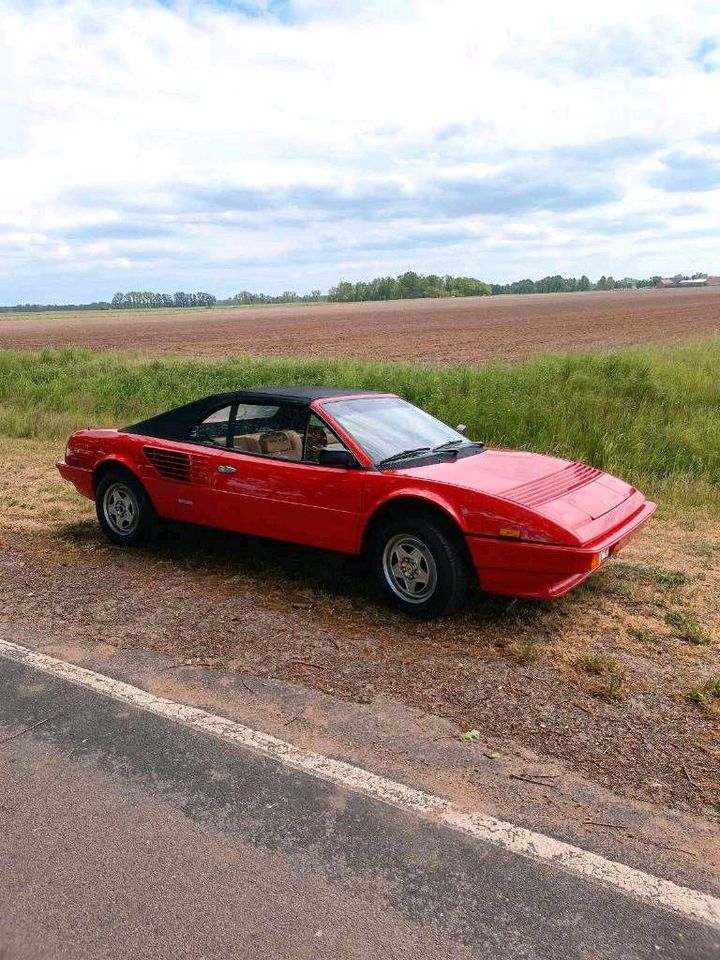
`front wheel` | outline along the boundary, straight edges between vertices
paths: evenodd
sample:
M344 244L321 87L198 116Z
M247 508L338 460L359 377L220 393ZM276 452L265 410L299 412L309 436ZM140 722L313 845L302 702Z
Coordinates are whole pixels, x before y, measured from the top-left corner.
M465 547L460 534L451 529L450 525L430 519L410 517L406 520L398 518L385 523L374 537L370 553L370 562L380 589L391 604L407 614L422 619L429 619L458 609L467 598L471 577Z
M138 544L148 539L154 526L155 514L153 507L143 486L136 478L127 473L119 471L113 471L101 479L96 491L96 511L99 523L106 537L116 545L126 546Z

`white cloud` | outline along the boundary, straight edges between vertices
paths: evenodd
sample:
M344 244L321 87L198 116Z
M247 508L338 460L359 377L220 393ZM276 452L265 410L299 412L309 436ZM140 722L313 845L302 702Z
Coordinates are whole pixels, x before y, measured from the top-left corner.
M541 4L520 0L492 6L469 0L397 0L393 4L321 0L164 4L150 0L48 0L31 4L0 0L0 124L0 302L109 298L115 288L212 288L221 295L243 288L325 287L343 274L358 277L410 268L466 273L497 280L547 272L641 274L688 269L719 270L712 233L720 211L713 166L720 163L718 130L720 11L716 2L610 1L594 8L558 0Z

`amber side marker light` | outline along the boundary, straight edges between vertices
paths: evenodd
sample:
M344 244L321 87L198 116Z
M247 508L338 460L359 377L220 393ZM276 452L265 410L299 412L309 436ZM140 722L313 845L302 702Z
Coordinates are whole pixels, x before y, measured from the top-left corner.
M499 537L512 538L517 539L521 537L521 531L519 528L505 527L499 529Z
M601 551L593 555L591 559L591 570L594 570L602 564L602 562L608 558L610 552L609 548L606 548Z

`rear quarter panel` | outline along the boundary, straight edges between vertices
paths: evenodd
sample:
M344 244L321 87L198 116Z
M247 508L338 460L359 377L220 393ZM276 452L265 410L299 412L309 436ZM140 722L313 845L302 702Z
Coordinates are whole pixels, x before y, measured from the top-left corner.
M93 498L98 476L112 464L126 468L141 481L157 513L162 517L203 524L212 524L216 518L209 482L209 468L205 477L201 470L193 483L183 483L162 477L144 454L144 447L150 447L186 452L197 460L209 462L213 451L199 451L197 446L108 430L86 430L72 435L68 442L67 470L59 463L60 473L73 482L80 492Z

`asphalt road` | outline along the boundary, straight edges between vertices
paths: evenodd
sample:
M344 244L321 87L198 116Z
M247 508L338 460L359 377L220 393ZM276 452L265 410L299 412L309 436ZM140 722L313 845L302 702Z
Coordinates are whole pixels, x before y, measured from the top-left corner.
M334 958L574 958L718 958L720 932L554 868L476 841L422 819L57 678L0 658L0 956L4 960L83 958Z

